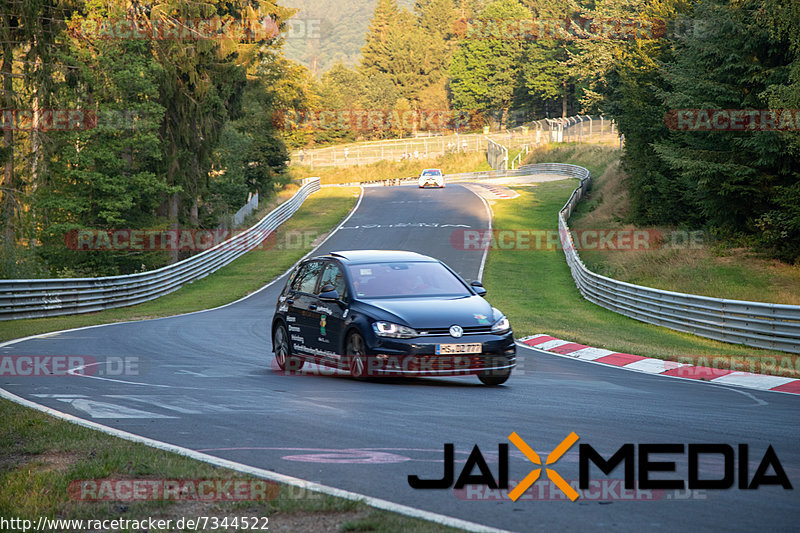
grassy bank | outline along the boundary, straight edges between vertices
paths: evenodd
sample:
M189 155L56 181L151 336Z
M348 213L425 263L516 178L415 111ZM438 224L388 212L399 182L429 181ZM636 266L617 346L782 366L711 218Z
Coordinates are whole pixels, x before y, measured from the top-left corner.
M763 258L751 250L730 248L714 242L706 232L685 228L663 227L636 227L628 222L629 198L625 184L625 176L615 163L604 172L596 174L590 193L579 206L570 223L571 229L624 229L647 230L651 232L654 248L645 250L617 250L611 251L587 250L581 251L581 257L589 268L601 274L632 283L668 290L724 298L799 305L800 301L800 265L789 265L775 260Z
M579 144L569 143L567 144L551 144L539 146L523 157L523 164L546 163L567 163L581 166L588 169L593 177L602 175L608 167L618 161L622 151L614 144Z
M274 241L268 239L262 248L251 251L211 275L188 284L175 292L152 301L133 306L79 315L8 321L0 322L0 340L5 340L64 329L114 322L168 316L211 308L234 301L251 293L281 274L304 255L342 220L352 208L359 194L358 188L326 188L310 196L293 217L279 228Z
M32 520L34 525L40 517L68 519L118 519L139 520L151 518L176 521L182 518L195 519L200 516L232 519L236 517L267 517L270 531L361 531L388 532L399 531L432 532L455 530L420 520L374 509L360 502L341 499L289 486L260 481L240 473L114 437L60 420L5 400L0 400L0 498L0 517ZM124 480L180 480L189 484L203 480L245 481L245 488L252 488L257 497L248 501L205 502L188 499L181 501L108 501L92 502L80 500L80 491L69 492L70 482L105 479ZM219 532L243 531L247 528L230 527L214 529ZM168 531L195 531L190 528L176 529L173 525Z
M490 170L484 152L449 154L433 158L398 161L386 161L360 166L313 168L302 166L295 166L290 169L293 179L319 176L322 184L333 184L413 177L419 175L422 169L429 168L440 168L446 174Z
M736 361L759 361L763 357L775 358L775 352L727 344L643 323L609 311L582 298L575 285L561 250L506 250L494 249L489 252L484 281L491 300L507 314L512 323L516 337L540 333L546 333L563 339L616 351L684 362L696 357L714 355L737 356ZM517 199L497 201L493 204L494 228L498 230L517 230L522 229L557 230L556 214L569 197L577 183L575 179L545 183L516 189L520 195ZM777 365L781 376L796 376L798 372L793 363L788 367Z

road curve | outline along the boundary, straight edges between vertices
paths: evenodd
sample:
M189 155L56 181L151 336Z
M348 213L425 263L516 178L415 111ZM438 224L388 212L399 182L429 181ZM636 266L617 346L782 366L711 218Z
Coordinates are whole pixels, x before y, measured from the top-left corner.
M268 329L281 281L249 298L215 310L141 322L117 324L50 335L4 346L1 355L80 355L99 361L93 377L1 377L0 385L9 392L57 410L137 434L250 465L486 525L518 531L612 527L617 530L789 530L797 527L797 492L769 486L753 490L723 490L698 493L654 493L643 501L627 501L618 484L606 483L603 503L584 497L573 503L540 480L532 493L554 501L466 500L447 490L413 490L406 481L410 473L425 478L441 477L443 443L455 443L457 459L462 465L473 446L478 443L496 476L496 447L515 431L544 458L572 431L607 457L626 443L749 443L749 473L751 477L768 445L772 445L795 488L800 484L800 404L794 397L663 378L571 361L520 347L520 367L505 386L487 389L473 377L358 382L343 376L286 376L270 368L271 354ZM449 236L457 229L490 227L484 203L464 186L452 185L442 190L420 190L414 187L367 188L359 209L319 250L382 248L411 250L441 258L469 280L479 277L482 254L453 248ZM578 445L573 446L553 468L566 480L578 479ZM509 478L519 480L536 467L510 444ZM686 456L668 455L656 459L676 461L679 477L686 478ZM112 370L121 360L135 361L135 368L116 376ZM702 475L721 476L718 464L701 464ZM621 479L621 468L608 478Z

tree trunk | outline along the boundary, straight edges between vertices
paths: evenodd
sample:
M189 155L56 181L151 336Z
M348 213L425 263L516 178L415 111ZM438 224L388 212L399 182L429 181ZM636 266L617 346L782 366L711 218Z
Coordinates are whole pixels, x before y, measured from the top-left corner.
M190 210L190 222L193 228L197 228L199 224L199 205L198 198L194 197Z
M564 90L562 100L562 118L567 118L567 105L568 99L566 83L564 83L563 86Z
M174 232L174 236L176 245L178 241L180 198L180 192L174 192L169 199L169 211L168 215L171 222L170 229ZM172 250L170 250L170 263L176 263L179 259L179 254L177 246Z
M7 150L8 155L4 165L2 185L2 214L3 234L6 244L14 244L16 235L16 207L13 148L14 140L14 123L15 117L13 111L15 107L13 103L12 62L13 51L11 43L3 42L2 46L3 52L2 70L3 74L3 93L2 100L4 105L2 107L11 110L3 119L9 119L13 122L4 128L3 141L3 148ZM3 24L11 24L7 17L3 17Z

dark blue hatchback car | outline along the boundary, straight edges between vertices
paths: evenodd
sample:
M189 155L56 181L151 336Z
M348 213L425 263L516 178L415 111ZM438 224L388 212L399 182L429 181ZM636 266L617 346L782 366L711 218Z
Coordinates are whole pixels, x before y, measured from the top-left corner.
M484 299L485 290L477 280L469 284L443 263L431 257L403 251L361 250L335 252L303 261L292 272L278 300L271 331L276 364L284 371L299 371L306 361L350 372L356 378L383 376L446 376L474 374L486 385L498 385L505 382L516 365L516 348L508 319Z

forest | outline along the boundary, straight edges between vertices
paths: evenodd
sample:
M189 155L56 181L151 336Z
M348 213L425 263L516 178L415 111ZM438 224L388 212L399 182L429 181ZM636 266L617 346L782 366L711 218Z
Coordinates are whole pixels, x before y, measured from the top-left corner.
M4 278L107 275L151 269L182 257L176 251L76 252L64 245L65 236L77 230L217 228L256 191L266 200L287 181L288 150L348 141L403 136L413 132L406 128L289 127L280 117L320 111L439 111L480 115L495 130L542 118L599 113L615 120L624 139L622 162L632 203L628 223L706 229L731 246L746 246L791 264L800 258L800 15L800 3L790 0L440 0L356 2L358 9L349 17L347 2L336 2L324 10L312 2L295 2L292 8L261 0L132 2L128 0L4 0L0 16L3 114L0 273ZM286 58L287 48L308 47L316 58L312 69ZM286 33L292 19L314 23L314 33Z

